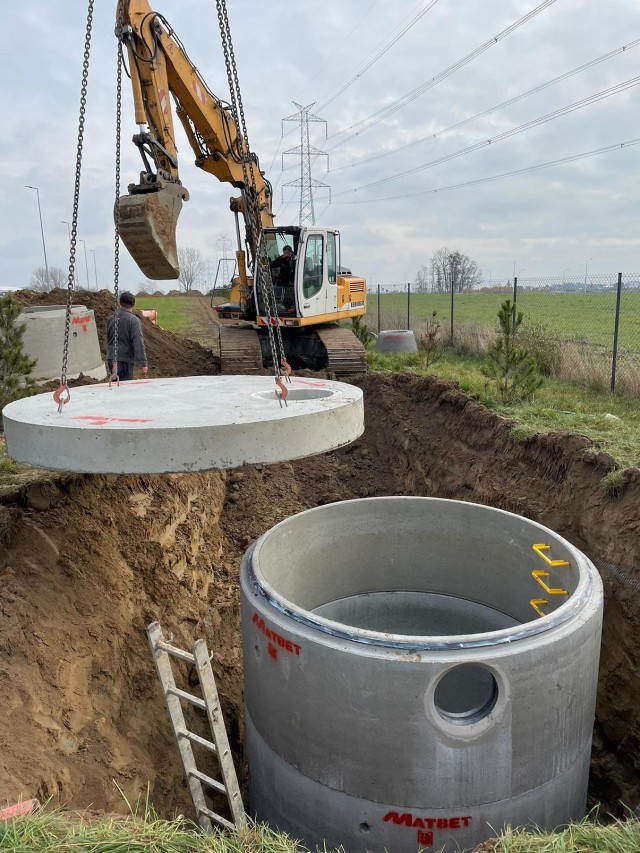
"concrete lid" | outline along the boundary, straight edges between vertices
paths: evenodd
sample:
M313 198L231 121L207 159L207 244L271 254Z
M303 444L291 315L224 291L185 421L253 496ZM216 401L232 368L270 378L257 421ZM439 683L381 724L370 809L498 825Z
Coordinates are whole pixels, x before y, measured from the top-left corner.
M59 414L51 394L42 394L13 402L2 410L8 454L15 461L35 467L86 473L162 473L232 468L247 463L270 463L301 458L335 449L357 439L364 431L362 390L341 382L292 376L286 408L275 397L274 376L204 376L131 381L110 389L107 383L71 389L71 400Z

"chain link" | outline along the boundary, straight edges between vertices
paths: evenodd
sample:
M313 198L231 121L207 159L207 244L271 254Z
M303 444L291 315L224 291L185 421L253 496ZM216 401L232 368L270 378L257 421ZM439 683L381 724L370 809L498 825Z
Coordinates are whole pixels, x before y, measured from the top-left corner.
M122 47L122 42L118 40L117 65L116 120L115 157L115 198L114 215L115 231L114 254L114 298L113 359L109 384L119 382L118 371L119 307L119 253L120 231L120 208L119 204L121 175L121 127L122 105L122 68L123 64Z
M264 308L272 358L277 379L283 376L283 367L286 363L284 347L278 317L277 306L269 262L264 241L260 240L261 228L260 209L250 146L248 136L226 4L226 0L216 0L217 9L224 56L230 91L232 112L240 137L238 142L244 181L243 197L245 208L245 217L251 243L255 248L254 269L254 289L261 295Z
M67 292L67 299L60 387L53 396L58 405L58 411L61 412L64 404L71 398L67 388L67 373L70 331L71 312L73 297L76 255L78 215L84 134L90 53L94 0L89 0L88 4L81 87L74 190ZM66 390L66 399L60 395Z

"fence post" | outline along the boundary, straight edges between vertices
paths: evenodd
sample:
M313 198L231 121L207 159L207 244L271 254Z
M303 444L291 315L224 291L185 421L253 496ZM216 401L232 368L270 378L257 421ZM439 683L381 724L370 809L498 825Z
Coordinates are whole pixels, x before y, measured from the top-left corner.
M611 393L615 392L616 371L617 363L618 339L621 296L622 284L622 273L618 273L615 316L613 345L611 379Z
M517 315L516 309L517 301L517 283L518 281L517 276L514 276L513 293L513 312L514 322Z
M377 330L379 335L381 328L381 318L380 295L380 283L377 286Z
M411 329L410 324L410 304L411 288L411 284L409 281L407 284L407 330Z
M451 313L450 322L450 345L453 346L454 342L454 286L453 277L451 277L451 294L450 315Z

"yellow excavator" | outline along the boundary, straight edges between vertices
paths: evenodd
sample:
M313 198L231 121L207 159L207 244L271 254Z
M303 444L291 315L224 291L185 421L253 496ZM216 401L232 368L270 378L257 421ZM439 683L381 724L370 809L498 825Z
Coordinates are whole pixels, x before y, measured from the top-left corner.
M145 0L117 0L116 33L126 51L138 132L133 139L141 154L144 166L139 183L128 185L128 194L119 198L115 213L122 241L144 274L152 280L177 279L180 273L175 229L180 211L190 195L180 181L172 111L173 104L195 155L195 165L241 192L230 200L230 208L235 217L238 273L233 279L228 303L217 308L220 318L239 321L220 325L221 364L223 373L252 373L269 366L279 368L273 346L274 328L291 368L327 369L339 375L365 371L365 349L350 329L339 325L339 321L366 314L366 284L363 278L343 272L339 231L315 226L275 226L272 208L272 188L260 168L258 158L249 148L224 0L216 0L232 102L226 103L212 93L164 16L152 10ZM287 245L292 248L295 261L286 279L271 274ZM241 235L240 215L245 227Z

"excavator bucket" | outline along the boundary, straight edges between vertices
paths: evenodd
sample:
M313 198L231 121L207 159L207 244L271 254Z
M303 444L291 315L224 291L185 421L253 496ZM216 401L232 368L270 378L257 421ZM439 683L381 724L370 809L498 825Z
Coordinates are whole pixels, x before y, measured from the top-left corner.
M118 199L119 225L119 233L127 249L145 276L153 280L177 279L179 275L179 265L176 241L176 225L184 200L188 200L188 192L181 184L163 184L153 191L131 193Z

